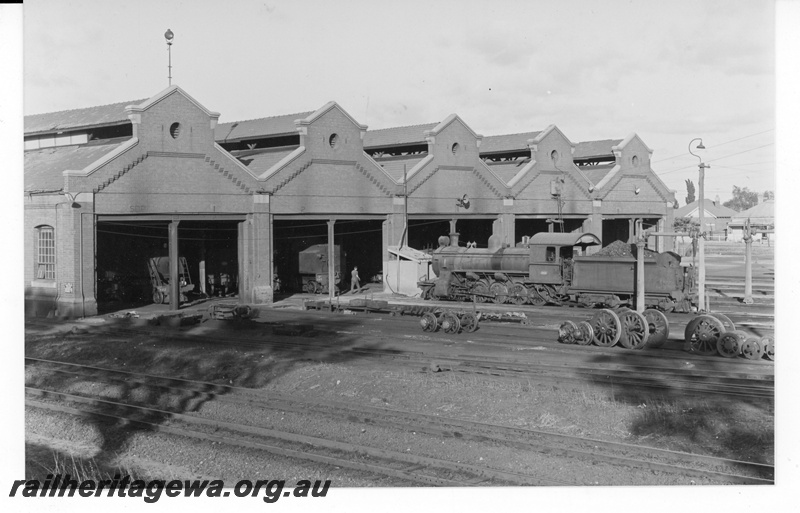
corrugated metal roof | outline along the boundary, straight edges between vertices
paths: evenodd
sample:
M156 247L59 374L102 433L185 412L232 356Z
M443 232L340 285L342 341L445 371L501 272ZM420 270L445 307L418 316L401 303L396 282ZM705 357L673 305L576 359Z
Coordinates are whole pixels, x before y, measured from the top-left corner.
M439 123L424 124L375 130L369 130L365 133L364 142L364 148L371 148L386 147L416 144L426 144L424 132L435 128Z
M498 175L503 182L507 184L509 183L511 179L519 173L528 162L528 159L520 162L487 163L486 162L487 167L493 172Z
M406 173L410 172L414 166L427 156L427 154L423 155L408 156L410 158L386 160L387 161L375 160L379 165L397 181L402 182L404 173L403 168L405 165Z
M527 140L536 138L542 131L535 132L531 132L491 136L485 136L482 141L479 150L480 154L494 153L516 151L528 151Z
M136 100L86 108L24 116L24 131L26 135L102 125L122 124L130 122L124 110L127 105L137 105L147 100L145 99Z
M598 245L602 243L594 234L588 233L555 233L543 232L533 235L529 240L529 244L542 245L566 246L583 245Z
M612 147L617 145L623 141L623 139L615 139L611 140L607 139L608 140L587 141L577 143L573 155L573 159L587 158L605 156L613 156Z
M615 164L606 164L602 165L588 166L577 167L587 178L592 184L597 185L615 166Z
M297 134L296 127L294 121L299 119L303 119L314 113L314 111L304 112L257 119L247 120L218 124L215 129L215 140L219 143L226 141L291 134Z
M250 155L249 156L237 157L239 161L251 170L254 174L259 175L263 173L279 162L285 157L293 152L297 148L289 148L278 151L272 151Z
M122 143L116 140L113 144L105 144L57 147L24 151L24 188L25 192L62 189L64 185L63 170L79 170L84 168L106 154L110 152Z
M713 200L706 198L704 202L704 210L717 218L730 218L734 216L738 217L742 215L733 210L721 204L715 205ZM677 209L674 213L675 218L685 217L699 208L699 199L693 202Z

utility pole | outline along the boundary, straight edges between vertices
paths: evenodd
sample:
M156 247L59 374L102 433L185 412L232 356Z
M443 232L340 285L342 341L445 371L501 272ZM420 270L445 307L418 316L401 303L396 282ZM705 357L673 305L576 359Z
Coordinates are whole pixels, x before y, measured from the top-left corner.
M700 231L698 239L698 312L706 310L705 283L706 279L705 266L705 222L704 209L705 205L704 198L704 183L705 169L711 166L703 163L701 157L691 151L691 144L699 139L700 143L695 149L707 149L703 146L702 139L697 138L690 141L688 152L699 159L699 182L698 186L699 196L698 200Z
M750 221L749 217L746 221L743 238L746 244L745 263L745 295L743 302L748 305L753 304L752 291L752 244L753 234L750 225Z
M637 219L635 224L636 236L637 257L636 270L636 304L635 308L638 313L643 313L645 309L645 299L644 256L645 243L647 236L643 229L643 219Z

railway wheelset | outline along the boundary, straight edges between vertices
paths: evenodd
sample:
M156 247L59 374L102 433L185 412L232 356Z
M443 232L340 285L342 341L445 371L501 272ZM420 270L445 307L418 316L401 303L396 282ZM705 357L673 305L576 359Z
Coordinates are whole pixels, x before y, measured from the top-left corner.
M471 333L478 329L480 314L475 312L463 312L448 310L440 310L436 311L428 311L422 314L420 321L420 325L425 332L434 332L440 329L445 333L451 334L455 334L463 331Z
M606 309L600 310L588 320L577 322L566 320L559 328L558 342L569 344L587 345L592 344L604 347L611 347L619 344L628 349L641 349L646 346L653 347L661 347L669 337L669 323L664 313L655 309L647 309L642 313L626 308L616 310ZM775 340L773 336L758 337L738 329L728 316L718 313L708 313L693 318L687 325L684 332L684 339L687 351L706 356L719 355L729 358L741 356L751 360L758 360L764 357L774 361L775 347Z
M774 336L767 336L759 337L737 329L734 323L728 318L721 314L704 314L696 317L687 324L684 334L684 338L690 352L705 355L711 355L718 354L724 357L731 358L741 356L750 360L759 360L763 357L774 361L775 353L775 341Z
M592 344L603 347L611 347L619 344L628 349L640 349L647 345L651 347L660 347L665 343L669 335L669 323L664 313L655 309L647 309L642 313L626 308L621 308L616 310L606 309L599 310L588 320L577 322L566 320L559 328L559 342L569 344L587 345Z

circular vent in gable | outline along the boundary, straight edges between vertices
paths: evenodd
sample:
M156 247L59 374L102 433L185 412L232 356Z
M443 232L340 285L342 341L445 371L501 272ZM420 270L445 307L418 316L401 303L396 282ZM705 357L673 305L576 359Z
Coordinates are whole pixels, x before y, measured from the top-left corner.
M170 126L170 127L169 131L172 138L175 139L180 135L180 132L181 128L180 123L176 122Z

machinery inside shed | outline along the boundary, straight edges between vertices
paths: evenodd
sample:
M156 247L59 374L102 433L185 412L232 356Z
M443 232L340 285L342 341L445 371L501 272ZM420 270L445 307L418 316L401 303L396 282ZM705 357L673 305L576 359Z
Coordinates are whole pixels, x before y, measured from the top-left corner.
M337 269L341 274L340 290L350 291L350 274L354 266L358 267L361 285L381 280L382 266L382 243L383 221L374 219L363 220L357 219L345 219L334 222L334 246L340 246L345 260L344 269ZM307 219L279 220L273 221L274 272L280 280L281 292L301 292L304 284L300 268L300 253L312 246L328 243L328 223L326 219Z
M117 308L148 304L153 302L155 284L153 273L160 272L159 280L169 280L168 264L169 246L168 221L155 220L117 221L98 221L96 231L96 275L98 311L109 311ZM188 274L180 277L188 284L192 284L191 293L192 297L201 297L203 293L213 296L232 296L238 293L238 221L181 221L178 228L178 257L185 260Z

